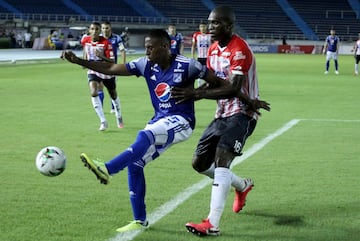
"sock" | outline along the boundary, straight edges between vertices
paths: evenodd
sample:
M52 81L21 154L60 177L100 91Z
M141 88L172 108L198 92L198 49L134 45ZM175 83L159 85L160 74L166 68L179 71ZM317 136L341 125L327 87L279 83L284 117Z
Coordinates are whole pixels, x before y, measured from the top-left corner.
M100 97L101 104L103 107L104 98L104 94L103 90L99 90L98 93L99 99Z
M231 178L231 186L235 188L237 190L242 190L244 189L246 185L244 179L236 175L230 170L229 171ZM214 177L215 164L213 163L210 168L203 172L200 173L204 175L205 175L213 179Z
M134 220L146 221L146 209L145 200L146 186L144 174L143 167L136 165L133 163L128 166L128 184L129 188L130 200L132 208Z
M229 190L231 183L231 176L230 171L228 168L218 167L216 168L215 169L214 176L214 180L212 188L210 206L210 212L208 216L209 219L211 224L215 227L219 227L220 219L223 212Z
M333 61L335 62L335 70L338 71L338 61L337 60Z
M121 113L120 102L120 100L118 96L115 100L112 100L112 104L114 107L116 117L121 117Z
M355 64L355 72L358 73L358 64Z
M212 164L209 169L208 169L200 173L204 175L205 175L211 178L212 179L214 179L214 173L215 167L215 163L212 163Z
M145 154L149 148L155 141L153 134L149 131L148 131L143 130L139 132L135 141L129 148L105 164L108 171L110 175L117 173L122 170L129 165L131 164L129 163L141 165L137 163ZM146 164L142 163L142 166Z
M104 115L102 106L99 96L95 96L97 97L91 97L92 103L96 113L98 116L100 120L100 122L105 122L106 120L105 115Z
M326 71L330 70L329 69L329 61L326 61Z

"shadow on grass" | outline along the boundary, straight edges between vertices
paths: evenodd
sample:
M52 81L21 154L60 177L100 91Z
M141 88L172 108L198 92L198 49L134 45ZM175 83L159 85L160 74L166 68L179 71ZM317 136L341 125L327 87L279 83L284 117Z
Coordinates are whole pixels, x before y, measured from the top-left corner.
M275 225L293 226L294 227L303 226L305 223L303 219L305 218L301 216L291 215L283 215L273 214L262 212L248 212L247 214L251 216L257 216L261 217L272 218Z

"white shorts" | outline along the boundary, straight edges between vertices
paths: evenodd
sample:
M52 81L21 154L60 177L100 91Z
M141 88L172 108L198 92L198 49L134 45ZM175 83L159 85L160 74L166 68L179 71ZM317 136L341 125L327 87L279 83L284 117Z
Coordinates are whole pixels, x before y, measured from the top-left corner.
M335 52L327 51L326 58L327 62L328 61L331 59L337 60L337 53Z
M142 158L145 164L153 160L157 157L164 151L174 144L187 140L192 135L193 131L189 123L186 119L179 115L175 115L160 119L156 122L151 124L147 124L144 129L151 131L155 139L155 144L150 146L148 150Z

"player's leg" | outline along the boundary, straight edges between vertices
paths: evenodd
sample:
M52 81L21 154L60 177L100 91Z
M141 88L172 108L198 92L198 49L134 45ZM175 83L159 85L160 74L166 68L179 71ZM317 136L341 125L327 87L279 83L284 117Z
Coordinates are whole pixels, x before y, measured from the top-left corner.
M335 67L335 74L339 74L338 67L338 59L337 52L336 54L334 51L333 56Z
M326 56L326 62L325 66L326 70L325 69L325 74L328 74L330 63L331 56L331 52L329 51L327 51Z
M123 120L121 112L121 108L120 99L118 96L116 89L116 84L115 77L104 81L104 85L105 85L112 100L112 105L114 106L115 114L116 119L118 128L123 128Z
M256 121L245 115L239 114L226 119L224 123L223 120L216 120L216 124L220 126L228 125L223 130L218 129L219 133L221 136L216 149L215 157L214 180L212 188L210 206L210 211L207 219L205 219L201 224L191 223L187 223L186 226L190 232L200 235L219 235L219 229L218 229L229 189L231 185L235 186L236 194L235 200L233 205L233 209L236 213L241 210L245 203L245 199L247 194L251 189L253 185L252 179L246 179L236 176L229 168L234 157L240 155L243 146L247 137L251 135L256 125ZM208 169L206 172L210 173Z
M143 168L149 162L155 159L164 151L174 144L188 139L192 133L192 131L187 120L179 116L174 116L170 117L164 118L152 124L148 124L143 131L151 132L154 138L147 150L140 159L133 159L128 165L128 176L130 199L133 211L134 221L127 225L116 230L119 232L123 232L131 230L139 229L149 225L146 219L146 213L145 196L146 186Z
M355 67L355 73L354 71L355 75L358 75L358 68L360 60L360 55L356 55L355 58L355 64L354 69Z
M101 101L98 95L98 87L101 80L100 78L93 74L89 74L88 76L90 92L91 92L91 98L92 104L96 113L100 120L100 126L99 130L102 131L104 131L107 127L108 126L103 110L102 106Z
M102 106L103 106L104 98L104 94L103 89L104 87L103 82L100 82L98 88L98 95L101 101Z

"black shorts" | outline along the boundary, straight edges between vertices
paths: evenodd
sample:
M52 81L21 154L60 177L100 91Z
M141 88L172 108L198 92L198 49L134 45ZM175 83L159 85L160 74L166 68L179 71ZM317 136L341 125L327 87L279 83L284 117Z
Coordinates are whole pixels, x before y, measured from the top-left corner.
M107 89L112 90L116 89L116 79L117 78L113 77L109 79L103 79L98 76L95 74L88 74L88 79L89 83L90 81L103 82L104 85Z
M197 59L201 64L206 66L206 64L207 58L197 58Z
M355 58L356 64L359 64L360 60L360 55L356 55L354 56Z
M257 121L251 117L241 113L229 117L218 119L214 119L203 133L198 143L195 154L198 156L207 156L206 159L214 159L217 146L218 147L232 152L235 156L239 156L247 139L253 132L256 126Z

